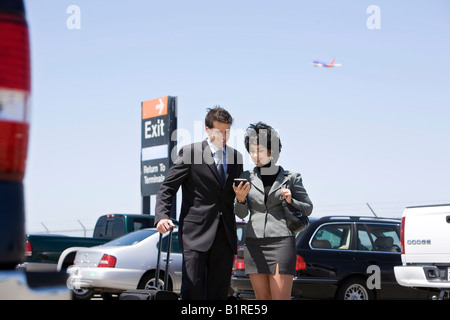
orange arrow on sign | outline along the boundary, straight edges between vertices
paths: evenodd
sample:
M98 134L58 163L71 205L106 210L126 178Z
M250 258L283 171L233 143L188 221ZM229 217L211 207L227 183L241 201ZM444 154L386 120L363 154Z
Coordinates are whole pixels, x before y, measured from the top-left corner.
M142 104L142 119L145 119L155 117L162 116L167 114L168 96L164 96L166 97L163 97L151 100L143 101Z

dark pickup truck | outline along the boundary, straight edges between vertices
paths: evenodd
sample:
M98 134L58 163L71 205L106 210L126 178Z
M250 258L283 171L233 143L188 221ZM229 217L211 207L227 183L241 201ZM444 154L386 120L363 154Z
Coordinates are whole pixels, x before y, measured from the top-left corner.
M96 223L92 238L86 237L75 237L59 235L39 234L32 234L26 235L25 254L25 261L16 268L28 271L52 271L64 269L73 264L73 261L78 247L90 247L100 245L128 233L144 228L151 228L154 224L154 216L139 214L109 214L100 216ZM178 224L175 219L173 223ZM72 250L65 250L70 248Z

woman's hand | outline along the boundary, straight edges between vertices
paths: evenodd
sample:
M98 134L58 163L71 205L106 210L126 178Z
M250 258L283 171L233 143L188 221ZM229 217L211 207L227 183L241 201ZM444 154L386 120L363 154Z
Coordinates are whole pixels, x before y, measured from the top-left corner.
M286 188L281 188L281 198L286 200L287 203L291 204L292 200L292 195L290 189Z
M250 189L250 183L248 182L247 181L244 185L243 182L240 182L237 188L233 183L233 189L236 194L236 198L238 202L245 202L247 195Z

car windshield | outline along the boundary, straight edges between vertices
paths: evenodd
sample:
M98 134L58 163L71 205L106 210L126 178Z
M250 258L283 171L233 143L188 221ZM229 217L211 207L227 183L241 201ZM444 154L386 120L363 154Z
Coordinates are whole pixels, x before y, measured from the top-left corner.
M157 229L142 229L144 230L140 230L130 233L118 238L104 244L103 246L124 246L136 244L159 231L155 230Z

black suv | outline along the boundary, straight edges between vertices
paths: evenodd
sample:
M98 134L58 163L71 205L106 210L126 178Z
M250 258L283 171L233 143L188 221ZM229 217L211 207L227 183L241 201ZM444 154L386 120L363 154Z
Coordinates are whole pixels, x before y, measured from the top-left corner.
M297 235L296 240L297 257L296 274L294 278L292 293L292 298L321 299L368 300L375 299L416 299L432 297L430 293L400 286L395 279L393 267L401 264L400 229L400 219L391 219L367 217L353 217L333 216L312 220L308 228ZM234 267L231 285L237 297L245 298L254 296L249 278L245 275L243 257L243 250L239 250Z

